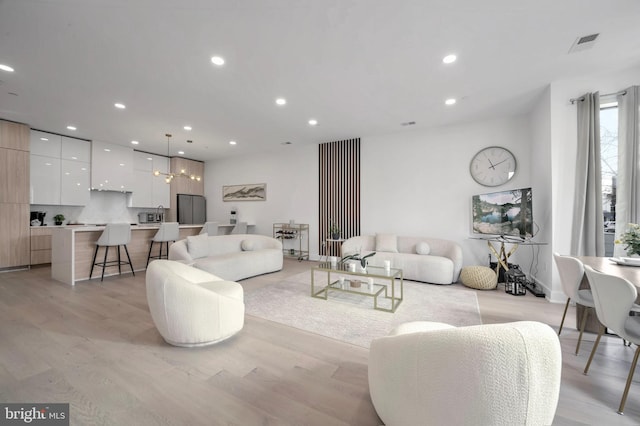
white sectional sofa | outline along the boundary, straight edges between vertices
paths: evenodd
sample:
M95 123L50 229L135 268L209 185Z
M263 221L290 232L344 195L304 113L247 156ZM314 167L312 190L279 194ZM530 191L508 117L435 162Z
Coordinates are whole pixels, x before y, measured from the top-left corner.
M384 260L390 260L392 267L401 268L405 279L436 284L451 284L458 281L463 261L462 248L456 243L449 240L421 237L398 236L391 234L377 234L349 238L342 245L342 256L358 253L364 256L372 252L377 252L374 256L368 258L368 264L375 266L384 266Z
M190 236L171 245L169 249L169 260L181 261L197 268L213 274L225 280L234 281L254 276L281 270L283 266L283 258L282 243L278 240L267 236L251 234L241 234L210 236L205 234Z

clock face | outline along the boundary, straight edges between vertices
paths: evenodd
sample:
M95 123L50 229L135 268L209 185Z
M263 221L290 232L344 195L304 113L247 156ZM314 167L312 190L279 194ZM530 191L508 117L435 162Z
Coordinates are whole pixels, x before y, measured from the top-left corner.
M492 146L480 150L472 159L470 165L470 171L471 175L475 181L482 185L491 187L501 185L509 181L515 174L517 164L514 155L508 150L502 147Z

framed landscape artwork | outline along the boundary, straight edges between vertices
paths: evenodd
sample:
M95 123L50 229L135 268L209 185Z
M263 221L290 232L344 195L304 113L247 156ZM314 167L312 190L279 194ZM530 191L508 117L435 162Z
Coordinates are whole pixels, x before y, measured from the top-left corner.
M266 186L265 182L260 184L229 185L223 186L222 197L224 202L231 201L266 201Z

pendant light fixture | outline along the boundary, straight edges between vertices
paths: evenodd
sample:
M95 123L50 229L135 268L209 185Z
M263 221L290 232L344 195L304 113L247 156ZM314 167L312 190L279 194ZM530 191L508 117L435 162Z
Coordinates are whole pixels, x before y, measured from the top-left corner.
M158 170L153 171L154 176L161 176L159 175L165 176L165 181L168 185L176 177L183 177L188 178L192 180L201 181L201 177L193 174L187 174L183 168L180 172L174 172L170 170L169 173L165 173ZM170 158L170 139L172 135L168 133L164 135L167 137L167 157Z

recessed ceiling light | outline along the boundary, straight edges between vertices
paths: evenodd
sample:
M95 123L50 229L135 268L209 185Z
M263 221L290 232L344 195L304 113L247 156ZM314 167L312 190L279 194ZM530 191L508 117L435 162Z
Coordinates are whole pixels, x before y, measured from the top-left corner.
M235 140L234 142L233 140L228 143L231 145L236 145L237 144Z
M73 160L77 160L77 157L76 156L72 156L71 159Z
M53 163L46 162L45 165L47 166L51 166L52 164Z
M310 119L308 122L308 124L312 126L316 126L318 123L319 122L315 119Z
M8 72L14 72L14 70L13 68L9 66L4 64L0 64L0 70L2 70Z
M448 64L450 64L456 61L457 57L455 54L449 54L442 59L443 63Z
M106 152L110 152L111 150L108 148L104 148L105 153Z
M184 151L178 151L179 156L180 155L184 155L185 154Z
M191 131L192 129L192 127L187 125L186 125L182 128L187 131Z
M119 167L120 166L122 167L126 165L123 163L119 163Z
M50 139L43 137L41 137L40 140L44 141L48 141Z
M448 98L450 99L445 100L445 104L450 106L455 104L456 103L456 99L452 98Z
M147 157L147 160L151 161L154 159L151 157Z
M281 106L286 104L287 103L286 99L282 98L277 98L275 101L276 104Z
M114 106L119 109L124 109L127 107L124 104L120 103L115 103Z
M225 61L222 57L218 56L213 56L211 59L211 61L214 65L221 66L225 63Z
M139 143L139 141L133 140L132 139L131 144L138 145Z
M69 130L70 130L74 131L78 129L74 126L68 125L70 126L65 127Z

